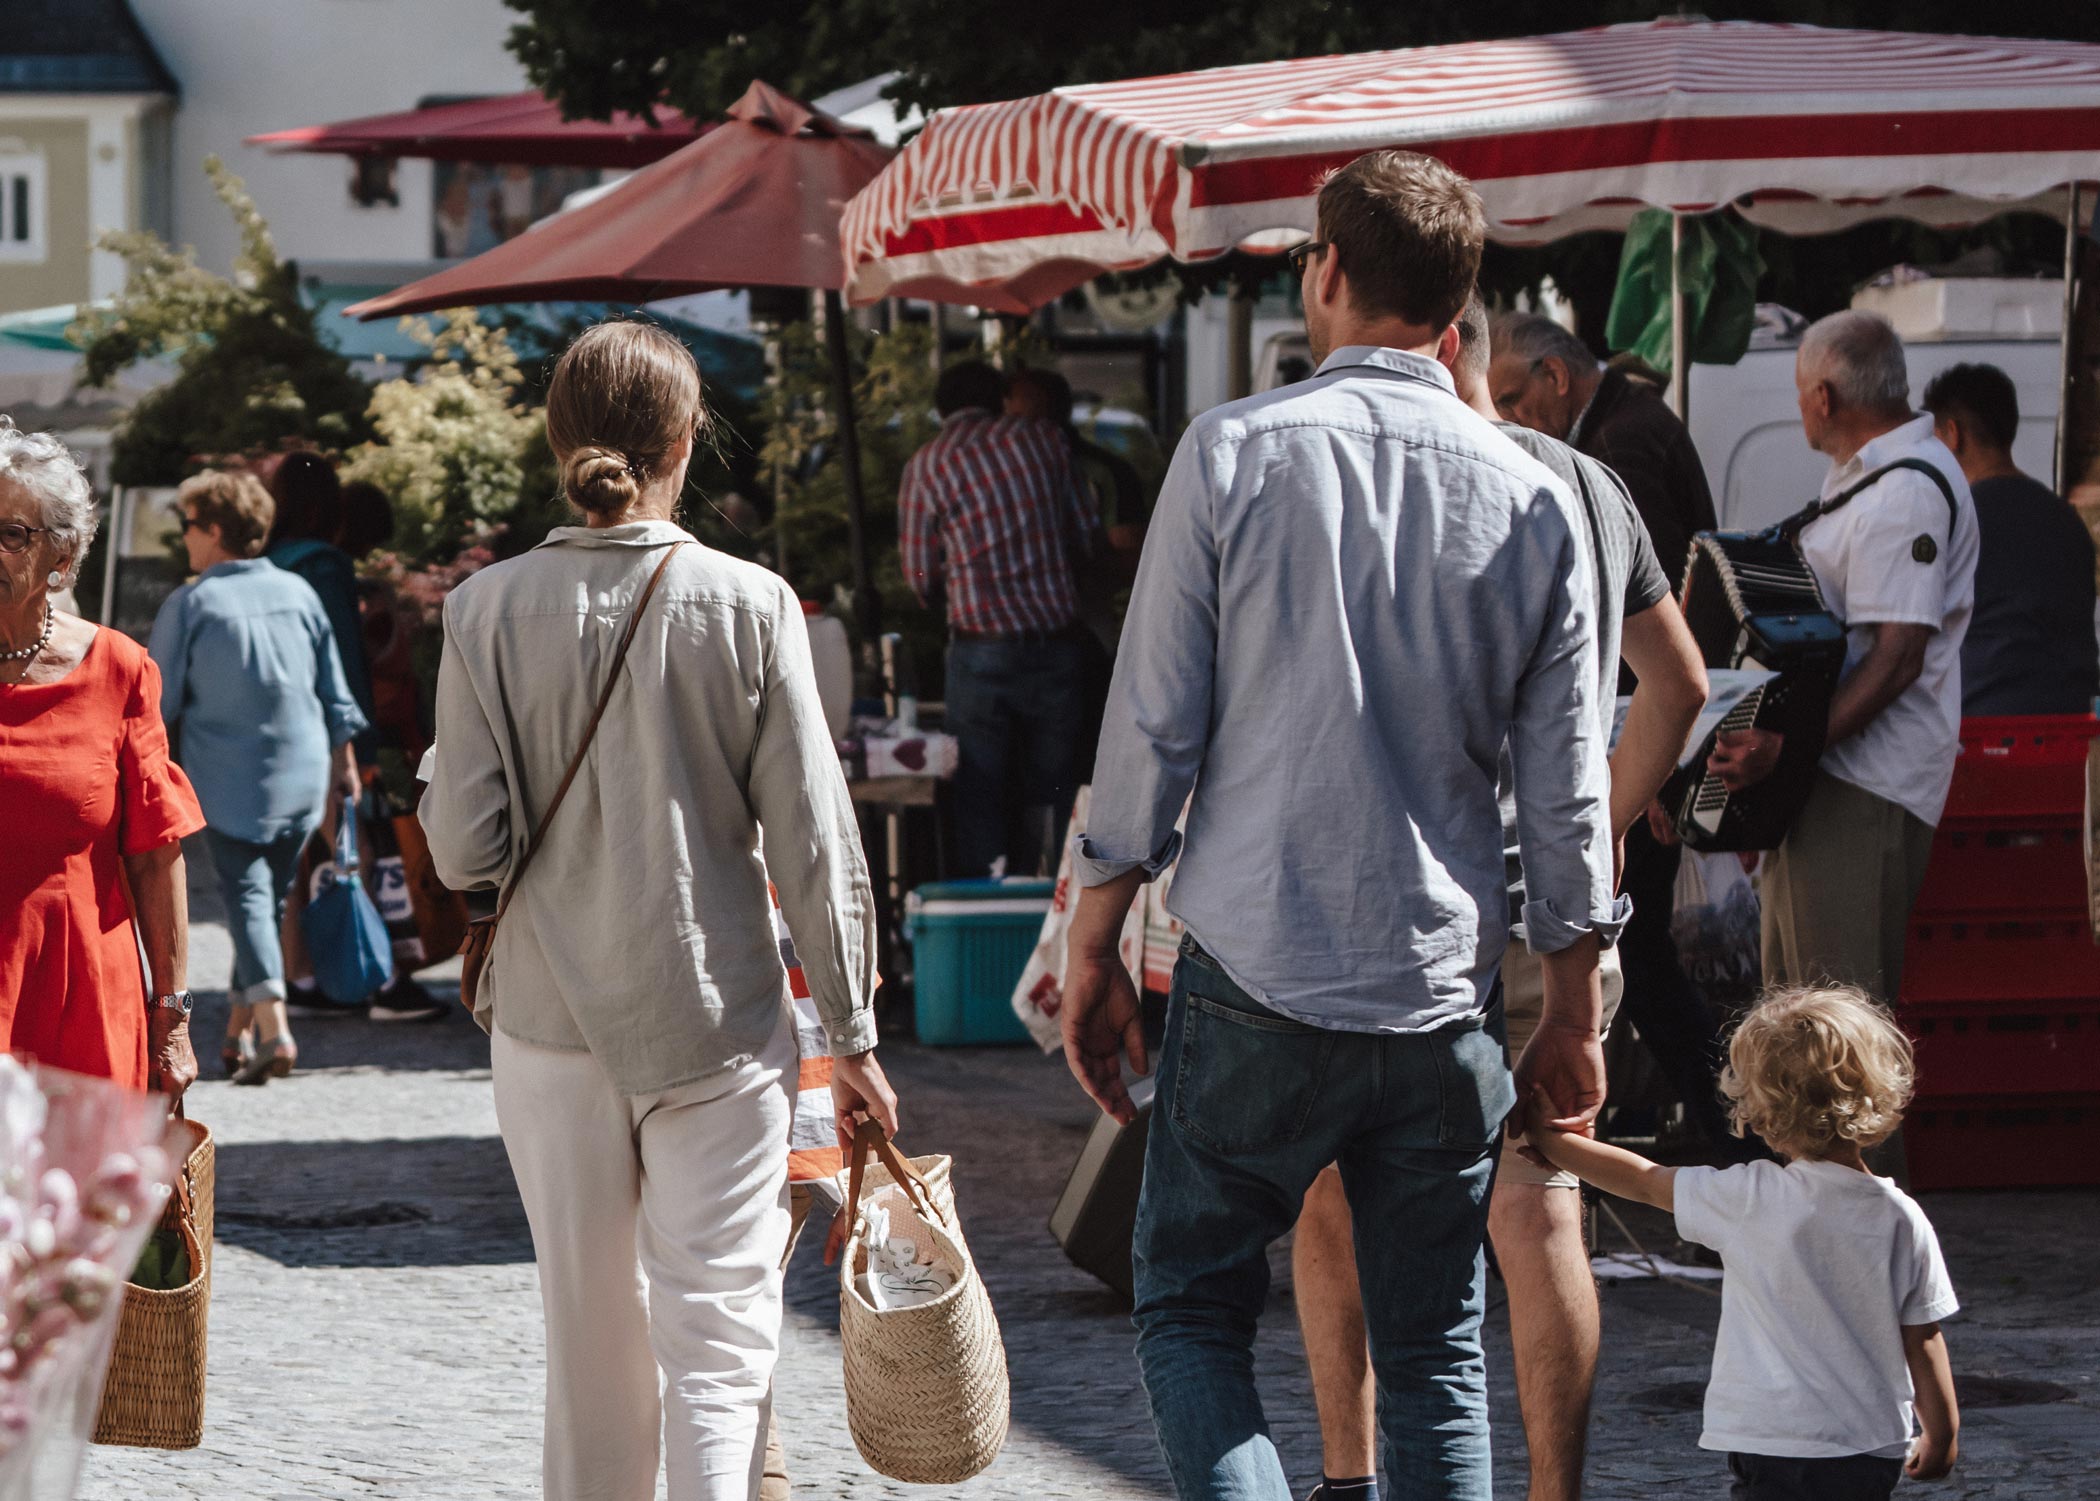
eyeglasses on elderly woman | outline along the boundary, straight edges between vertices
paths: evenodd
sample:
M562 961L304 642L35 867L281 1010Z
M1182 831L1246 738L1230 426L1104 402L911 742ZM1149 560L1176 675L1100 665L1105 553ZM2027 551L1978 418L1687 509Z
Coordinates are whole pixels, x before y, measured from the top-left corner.
M0 554L17 555L27 550L34 535L51 533L51 528L34 527L18 523L0 524Z

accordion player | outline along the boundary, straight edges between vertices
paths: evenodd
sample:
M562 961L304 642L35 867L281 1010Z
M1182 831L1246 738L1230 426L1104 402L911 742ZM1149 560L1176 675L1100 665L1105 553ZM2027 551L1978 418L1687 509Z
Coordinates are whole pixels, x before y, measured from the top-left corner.
M1682 602L1687 624L1708 668L1756 668L1777 674L1738 701L1662 790L1681 842L1698 852L1761 851L1777 847L1806 800L1824 748L1831 703L1846 661L1846 626L1828 608L1797 541L1806 526L1840 508L1894 469L1923 472L1944 495L1953 525L1956 499L1940 471L1918 458L1903 458L1876 469L1833 497L1821 500L1772 527L1756 533L1701 532L1693 539ZM1754 727L1784 736L1777 764L1767 778L1731 793L1706 766L1720 735Z
M1754 851L1775 848L1806 800L1823 747L1831 703L1845 659L1846 637L1842 622L1828 609L1813 575L1795 544L1798 527L1792 521L1757 533L1699 533L1692 544L1682 601L1687 624L1708 668L1756 668L1776 673L1736 703L1665 787L1662 798L1683 843L1696 851ZM1768 778L1731 793L1705 768L1720 735L1750 728L1772 731L1784 737L1777 765Z

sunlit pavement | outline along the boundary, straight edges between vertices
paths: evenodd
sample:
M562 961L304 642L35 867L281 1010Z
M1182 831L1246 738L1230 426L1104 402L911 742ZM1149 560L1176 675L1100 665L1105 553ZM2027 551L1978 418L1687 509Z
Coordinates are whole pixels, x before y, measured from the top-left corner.
M231 952L193 860L193 980L201 996L196 1028L207 1071L191 1109L219 1135L218 1230L206 1439L196 1452L93 1450L80 1494L95 1501L538 1497L541 1332L529 1238L494 1123L484 1039L462 1012L439 1024L379 1026L360 1019L299 1022L300 1071L262 1089L238 1089L214 1078ZM1014 1431L998 1463L952 1492L882 1480L861 1462L846 1431L836 1335L836 1281L819 1262L821 1233L807 1234L789 1274L789 1323L776 1393L799 1497L1124 1498L1168 1495L1132 1356L1127 1312L1113 1295L1065 1262L1043 1224L1089 1123L1090 1109L1059 1063L1023 1050L936 1050L905 1046L884 1052L903 1099L908 1148L954 1154L960 1210L1004 1327L1013 1379ZM2100 1493L2100 1192L1926 1195L1966 1308L1947 1328L1966 1396L1961 1468L1923 1496L2045 1501ZM1698 1407L1718 1305L1709 1294L1653 1281L1609 1284L1588 1494L1596 1498L1722 1496L1724 1462L1697 1449ZM1291 1309L1287 1257L1278 1249L1276 1287L1256 1362L1277 1439L1299 1495L1319 1477L1317 1434ZM1523 1457L1498 1288L1490 1335L1498 1494L1521 1496ZM1634 1225L1665 1240L1667 1223L1650 1217Z

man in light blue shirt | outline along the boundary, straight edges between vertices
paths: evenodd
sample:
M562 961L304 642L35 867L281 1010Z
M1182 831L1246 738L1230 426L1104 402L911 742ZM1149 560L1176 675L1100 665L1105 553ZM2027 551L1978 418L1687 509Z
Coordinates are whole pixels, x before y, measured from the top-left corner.
M1068 1060L1089 1093L1119 1120L1134 1115L1118 1056L1148 1069L1135 995L1115 942L1137 886L1180 856L1169 906L1189 928L1169 1010L1134 1251L1139 1355L1167 1462L1182 1498L1289 1498L1250 1375L1253 1328L1267 1291L1266 1245L1288 1229L1319 1170L1338 1161L1354 1217L1390 1479L1402 1497L1488 1497L1480 1251L1496 1136L1517 1095L1502 1057L1498 973L1508 928L1496 768L1506 740L1514 765L1531 947L1543 955L1545 1015L1517 1070L1586 1124L1603 1100L1597 959L1626 916L1613 895L1592 562L1576 501L1560 482L1460 401L1436 355L1473 285L1485 220L1471 185L1430 158L1377 151L1332 175L1319 196L1320 238L1296 251L1317 373L1311 381L1206 413L1183 438L1159 500L1132 600L1076 866L1081 879L1062 1011ZM1188 799L1186 849L1172 830Z

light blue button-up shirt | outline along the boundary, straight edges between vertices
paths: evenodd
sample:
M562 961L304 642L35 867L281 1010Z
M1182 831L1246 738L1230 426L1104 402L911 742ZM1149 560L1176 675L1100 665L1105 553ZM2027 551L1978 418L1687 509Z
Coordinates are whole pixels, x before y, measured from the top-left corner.
M331 750L367 726L347 684L329 621L318 597L305 581L262 558L218 563L168 597L156 617L148 648L163 677L162 713L211 827L223 835L263 844L316 826L326 801Z
M1610 942L1631 908L1613 897L1593 566L1577 502L1554 476L1457 399L1447 372L1430 358L1361 345L1335 350L1312 380L1217 408L1194 421L1178 447L1153 517L1119 652L1077 869L1086 886L1179 859L1167 905L1240 986L1283 1015L1336 1030L1409 1033L1480 1013L1490 999L1509 932L1496 769L1505 741L1514 761L1531 948L1552 953L1593 929ZM1184 848L1173 827L1192 789Z

